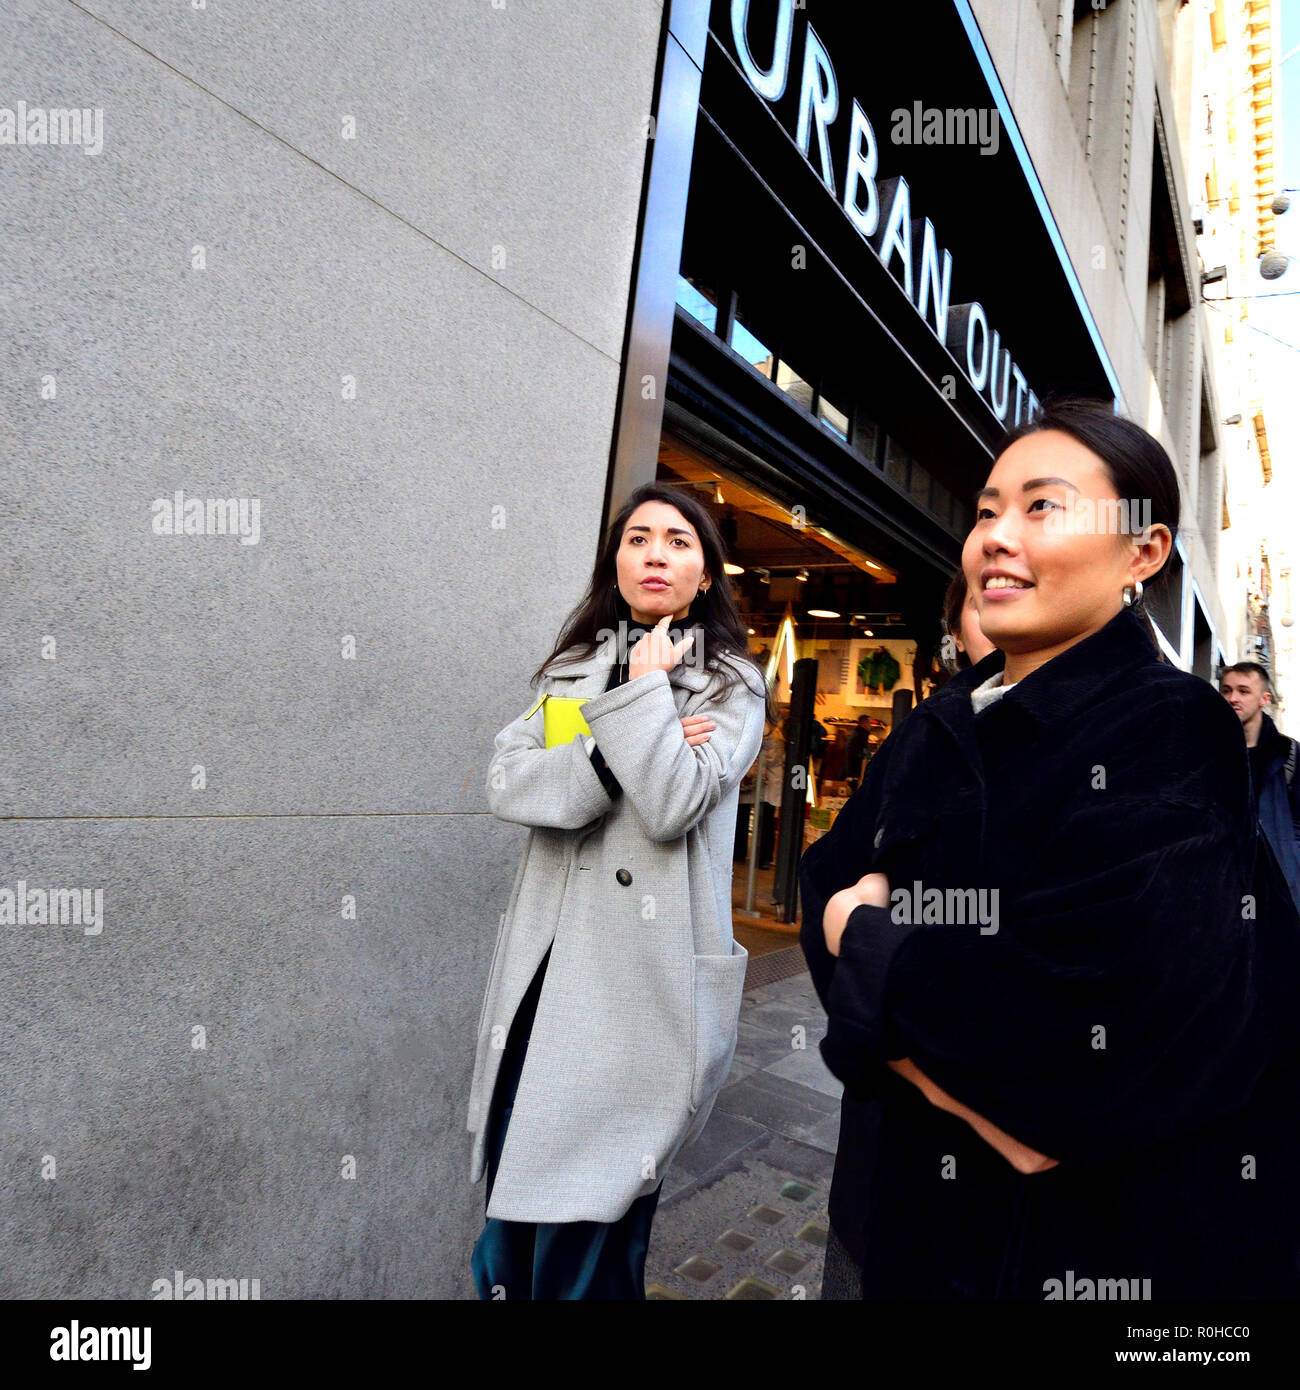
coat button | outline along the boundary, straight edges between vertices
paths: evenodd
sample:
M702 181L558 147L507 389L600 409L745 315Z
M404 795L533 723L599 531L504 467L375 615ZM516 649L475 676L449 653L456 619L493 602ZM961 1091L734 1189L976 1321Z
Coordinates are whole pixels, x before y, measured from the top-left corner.
M880 846L884 833L884 827L882 824L877 831L874 839L873 846L877 848Z
M632 881L632 876L629 870L625 868L619 868L616 873L616 878L619 883L624 886L630 885Z

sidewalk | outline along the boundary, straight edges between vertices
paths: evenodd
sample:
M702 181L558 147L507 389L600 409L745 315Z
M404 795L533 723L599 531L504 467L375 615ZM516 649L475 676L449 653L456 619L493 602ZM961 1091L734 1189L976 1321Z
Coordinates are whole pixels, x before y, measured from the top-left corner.
M682 1151L666 1175L652 1230L646 1268L646 1299L815 1299L820 1297L830 1181L838 1135L841 1085L825 1068L817 1048L827 1026L798 945L751 960L733 1068L698 1142Z

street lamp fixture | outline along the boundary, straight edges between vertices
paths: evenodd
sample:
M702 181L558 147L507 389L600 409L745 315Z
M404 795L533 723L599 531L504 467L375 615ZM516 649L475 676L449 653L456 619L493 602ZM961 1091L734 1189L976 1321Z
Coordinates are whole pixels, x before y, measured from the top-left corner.
M1268 281L1272 281L1278 279L1286 273L1289 263L1298 258L1275 250L1267 253L1260 258L1258 264L1259 272L1262 278Z

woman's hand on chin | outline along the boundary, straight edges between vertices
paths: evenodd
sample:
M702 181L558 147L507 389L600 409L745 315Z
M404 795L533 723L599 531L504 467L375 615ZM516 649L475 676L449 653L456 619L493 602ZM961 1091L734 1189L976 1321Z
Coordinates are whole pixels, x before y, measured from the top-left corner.
M674 620L671 613L663 616L632 648L629 658L629 682L657 670L671 671L693 644L695 634L689 633L674 644L668 634L668 626Z
M867 874L855 884L836 893L827 902L823 916L823 930L828 950L832 956L839 956L840 941L850 915L857 907L865 905L888 907L890 899L890 890L887 875L878 872Z

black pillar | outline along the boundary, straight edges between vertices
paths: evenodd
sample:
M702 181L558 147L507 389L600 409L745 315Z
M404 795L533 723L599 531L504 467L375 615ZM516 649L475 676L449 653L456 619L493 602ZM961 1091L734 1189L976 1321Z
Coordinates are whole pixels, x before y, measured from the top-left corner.
M779 921L794 922L798 909L798 864L803 844L808 782L811 776L809 757L813 731L818 665L816 658L801 658L794 662L789 718L786 729L786 754L781 807L781 833L775 864L773 895L778 904Z

